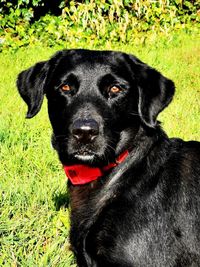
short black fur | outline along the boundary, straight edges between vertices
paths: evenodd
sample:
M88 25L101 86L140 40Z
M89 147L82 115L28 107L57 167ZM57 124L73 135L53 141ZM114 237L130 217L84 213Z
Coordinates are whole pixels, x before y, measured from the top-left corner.
M130 267L134 266L143 267L173 267L200 266L200 142L185 142L180 139L170 139L162 130L157 119L158 114L171 102L174 92L174 83L152 68L145 64L135 57L124 53L107 51L73 50L63 50L54 55L50 60L38 63L19 75L17 85L20 94L28 106L27 118L31 118L39 112L45 93L48 100L48 111L53 130L52 143L58 154L62 164L67 165L79 163L97 167L102 167L115 160L123 151L128 150L130 155L125 160L106 175L88 184L75 186L68 182L71 207L71 228L70 237L72 248L77 260L78 266L85 267Z

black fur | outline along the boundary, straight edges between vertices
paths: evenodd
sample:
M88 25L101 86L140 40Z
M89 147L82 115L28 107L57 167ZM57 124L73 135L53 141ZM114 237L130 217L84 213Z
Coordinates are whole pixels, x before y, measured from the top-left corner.
M71 50L65 50L59 52L48 61L39 63L19 75L17 85L20 94L28 106L28 119L37 114L40 109L45 93L48 100L48 111L53 130L52 142L54 147L57 151L61 162L69 165L78 163L101 167L113 161L122 152L128 149L130 153L126 160L104 176L95 181L85 185L77 186L68 183L71 202L71 232L70 236L71 244L77 260L78 266L111 267L130 267L134 266L145 267L169 267L200 266L200 143L192 141L187 143L179 139L169 139L159 126L157 115L171 102L174 92L174 83L135 57L124 53L107 51ZM93 141L84 143L77 140L73 135L73 125L78 120L84 120L92 119L98 129L98 134ZM117 93L109 91L112 86L116 86L121 89ZM61 90L64 84L70 85L71 91Z

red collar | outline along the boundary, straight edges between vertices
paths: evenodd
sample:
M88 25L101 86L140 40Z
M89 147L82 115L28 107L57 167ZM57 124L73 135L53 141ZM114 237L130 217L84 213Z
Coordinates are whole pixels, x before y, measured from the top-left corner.
M126 150L118 156L118 157L114 163L109 163L108 165L101 168L95 167L91 167L87 165L80 164L76 165L72 165L68 166L64 165L64 170L68 179L70 180L73 185L80 185L85 184L98 179L99 177L103 176L105 172L113 168L125 160L129 153L128 150Z

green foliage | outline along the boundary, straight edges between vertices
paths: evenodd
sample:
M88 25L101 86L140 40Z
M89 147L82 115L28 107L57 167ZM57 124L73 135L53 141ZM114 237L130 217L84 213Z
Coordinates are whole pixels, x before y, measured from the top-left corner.
M78 43L82 44L86 42L91 43L96 47L110 43L116 43L119 41L125 43L133 42L140 43L146 43L146 35L150 39L158 33L168 35L173 31L182 29L186 31L193 31L198 28L200 20L200 5L199 1L165 0L157 0L153 1L147 0L142 1L134 0L106 0L102 1L98 0L72 1L57 1L57 6L60 10L60 15L52 15L53 9L44 4L46 1L38 0L33 1L25 0L13 1L4 1L0 9L2 15L0 17L1 49L9 48L16 49L19 47L40 43L44 45L51 46L57 44L65 46L68 43ZM47 14L43 16L41 11L39 16L37 11L45 7ZM147 33L144 38L144 33Z

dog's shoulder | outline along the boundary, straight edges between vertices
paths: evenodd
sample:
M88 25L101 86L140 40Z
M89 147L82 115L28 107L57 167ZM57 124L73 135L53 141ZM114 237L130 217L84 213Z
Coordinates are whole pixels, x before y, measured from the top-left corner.
M184 141L180 139L174 138L170 140L172 141L173 146L172 150L176 156L177 157L181 160L182 160L186 163L187 162L193 165L195 164L196 165L200 167L200 142L196 141Z
M200 156L200 142L196 141L190 141L184 142L183 140L184 151L186 152L190 152L195 154L199 156Z
M187 194L189 198L194 199L194 194L200 196L200 142L194 141L184 141L180 139L169 139L172 143L172 150L168 160L163 167L163 176L165 182L173 193L174 197L180 194Z

